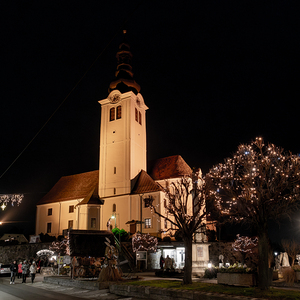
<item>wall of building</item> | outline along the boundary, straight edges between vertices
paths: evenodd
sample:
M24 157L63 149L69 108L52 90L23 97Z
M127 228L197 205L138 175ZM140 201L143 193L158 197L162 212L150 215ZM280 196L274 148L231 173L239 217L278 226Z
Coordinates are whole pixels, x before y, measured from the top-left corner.
M47 234L54 236L62 235L64 229L68 229L69 221L73 220L73 229L87 229L86 212L85 213L86 208L81 209L81 206L75 206L84 199L78 199L72 200L52 203L40 205L37 206L36 223L36 235L42 233ZM47 232L47 224L51 222L51 232ZM69 212L69 206L74 206L73 212ZM48 216L48 210L52 208L52 214Z
M16 260L17 262L31 259L36 258L36 255L37 251L44 249L49 249L50 244L52 243L37 243L33 244L29 243L31 244L13 245L0 246L0 263L6 264Z

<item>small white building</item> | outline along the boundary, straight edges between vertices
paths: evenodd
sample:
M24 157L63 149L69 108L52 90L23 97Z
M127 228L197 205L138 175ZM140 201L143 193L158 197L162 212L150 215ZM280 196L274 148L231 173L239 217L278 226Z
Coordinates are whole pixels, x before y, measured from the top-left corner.
M13 241L18 241L19 244L26 243L28 243L28 241L24 235L22 234L4 234L0 239L2 241L8 242Z

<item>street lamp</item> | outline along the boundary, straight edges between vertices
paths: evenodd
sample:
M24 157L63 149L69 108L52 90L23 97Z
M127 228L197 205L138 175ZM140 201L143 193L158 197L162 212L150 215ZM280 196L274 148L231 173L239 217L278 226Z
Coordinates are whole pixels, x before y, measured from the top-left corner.
M116 215L112 215L111 218L112 219L114 219L115 221L115 227L113 228L117 228L116 227Z

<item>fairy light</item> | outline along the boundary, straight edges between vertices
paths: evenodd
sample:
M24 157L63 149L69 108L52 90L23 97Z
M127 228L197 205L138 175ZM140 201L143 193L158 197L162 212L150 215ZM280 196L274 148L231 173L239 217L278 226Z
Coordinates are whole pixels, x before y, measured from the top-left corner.
M137 233L133 235L132 240L132 247L134 252L141 251L152 251L156 252L158 243L157 238L150 235L149 233L145 234L144 234Z
M258 238L256 237L241 236L238 233L237 238L232 245L233 249L236 251L238 251L246 253L252 253L253 249L258 245Z
M233 218L239 220L246 218L250 218L255 221L259 222L258 211L263 206L268 206L267 216L276 218L282 211L288 211L291 204L295 204L296 200L300 198L300 188L299 184L300 178L300 164L298 155L294 155L272 144L266 145L261 137L259 137L249 145L240 145L237 151L232 158L225 159L223 163L213 167L207 175L206 179L210 186L209 196L214 199L215 205L222 214ZM268 205L272 202L272 206Z
M13 207L16 203L18 207L22 201L24 197L24 195L22 194L0 194L0 202L1 206L0 206L3 211L6 208L8 203L12 203L11 204Z

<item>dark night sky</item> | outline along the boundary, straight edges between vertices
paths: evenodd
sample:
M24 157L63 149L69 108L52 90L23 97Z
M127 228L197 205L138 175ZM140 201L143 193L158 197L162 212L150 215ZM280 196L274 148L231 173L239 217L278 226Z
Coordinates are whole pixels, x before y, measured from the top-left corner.
M108 85L114 77L117 47L122 40L122 29L126 27L128 40L133 54L133 68L135 79L141 86L141 92L149 109L147 113L147 126L148 158L153 159L171 155L180 154L191 167L201 167L204 173L211 167L235 151L239 143L247 143L259 135L266 140L295 153L300 153L300 141L297 135L300 103L299 98L299 67L300 63L299 6L296 1L80 1L12 1L0 2L1 25L1 92L0 111L1 144L0 151L0 193L24 193L25 197L20 207L0 212L0 217L10 222L30 220L23 227L24 232L34 233L35 203L63 176L98 169L99 144L100 106L97 101L107 97ZM39 131L96 59L91 69L43 129Z

